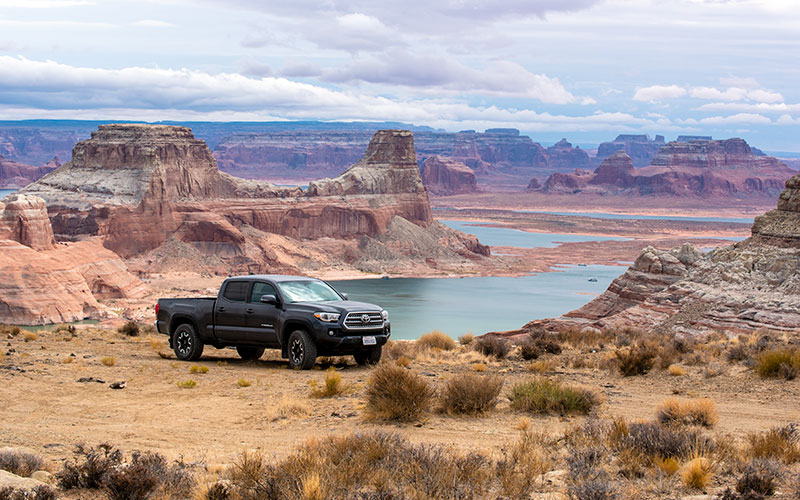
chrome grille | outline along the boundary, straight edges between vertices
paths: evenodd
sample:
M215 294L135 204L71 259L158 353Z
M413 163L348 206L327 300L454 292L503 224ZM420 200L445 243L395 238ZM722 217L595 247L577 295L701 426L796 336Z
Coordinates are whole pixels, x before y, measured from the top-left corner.
M383 326L383 320L380 312L369 311L367 312L352 312L348 313L344 321L345 328L350 329L371 329L378 328Z

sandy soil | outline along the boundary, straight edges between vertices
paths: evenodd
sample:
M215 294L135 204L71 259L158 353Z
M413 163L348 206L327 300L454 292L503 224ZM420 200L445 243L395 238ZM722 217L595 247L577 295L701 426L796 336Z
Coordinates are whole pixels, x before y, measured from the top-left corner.
M256 362L242 362L233 350L217 350L207 346L205 356L196 364L161 358L157 351L168 352L164 336L129 338L112 330L82 329L71 340L62 333L41 332L36 340L25 341L22 335L6 340L0 373L0 444L31 449L56 462L69 456L74 444L108 442L125 450L153 450L173 458L216 464L228 464L243 450L258 449L276 457L284 457L309 438L362 430L385 429L402 433L412 441L450 445L460 450L480 449L495 452L518 436L514 426L525 416L537 427L557 431L582 421L583 417L568 418L529 416L511 411L504 397L495 413L475 418L454 417L435 413L417 425L374 424L363 419L364 385L372 369L349 364L339 366L343 380L353 388L351 394L331 399L314 399L309 396L311 382L323 382L322 365L311 371L294 371L272 351ZM710 397L715 401L721 417L717 430L738 436L800 419L800 381L762 380L741 365L711 363L723 373L709 377L707 366L685 366L686 376L671 376L659 369L645 376L624 378L603 368L568 368L570 359L579 356L597 360L608 353L589 354L580 350L571 350L558 357L551 357L552 370L544 374L594 389L604 396L601 416L623 416L629 419L653 419L656 405L669 396ZM418 356L409 366L440 387L447 378L470 371L473 361L486 363L488 372L503 376L506 390L516 382L532 376L520 358L494 362L464 347L455 352L435 353ZM109 389L110 382L126 381L127 387L120 390ZM186 389L176 384L193 379L197 387ZM190 373L191 366L208 367L208 373ZM113 358L114 366L104 366L102 358ZM78 382L88 376L103 382ZM240 379L252 384L240 388Z

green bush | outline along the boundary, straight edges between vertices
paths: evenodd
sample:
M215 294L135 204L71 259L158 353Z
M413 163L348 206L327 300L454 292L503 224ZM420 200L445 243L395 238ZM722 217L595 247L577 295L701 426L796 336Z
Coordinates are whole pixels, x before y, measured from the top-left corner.
M784 348L767 351L757 357L754 369L758 375L764 378L772 378L781 376L787 379L793 379L800 367L800 354L797 350Z
M508 396L511 402L512 409L534 413L580 414L586 414L600 402L597 394L589 390L563 384L555 380L542 377L526 382L516 384Z

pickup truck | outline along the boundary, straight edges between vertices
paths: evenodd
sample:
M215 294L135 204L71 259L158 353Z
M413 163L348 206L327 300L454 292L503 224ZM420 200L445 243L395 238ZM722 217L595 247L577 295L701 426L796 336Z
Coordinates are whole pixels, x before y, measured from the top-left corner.
M283 358L288 358L290 366L297 369L310 369L315 363L317 356L352 355L359 365L375 364L380 360L383 346L390 337L390 324L387 311L376 305L352 301L322 280L306 277L278 275L250 275L227 278L222 284L216 298L177 298L159 299L156 308L156 327L159 333L168 335L170 346L179 360L193 361L200 358L206 344L217 348L234 347L243 359L252 360L260 358L266 349L280 349Z

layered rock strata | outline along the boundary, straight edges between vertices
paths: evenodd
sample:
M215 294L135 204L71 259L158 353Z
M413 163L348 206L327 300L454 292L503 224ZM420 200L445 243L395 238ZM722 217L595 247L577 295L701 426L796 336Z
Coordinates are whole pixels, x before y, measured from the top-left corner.
M742 197L757 196L772 197L778 195L787 179L797 173L775 158L766 156L756 156L744 140L735 138L722 141L706 141L672 142L661 148L648 167L634 169L635 163L627 153L619 151L605 158L599 167L591 174L581 170L570 174L554 174L545 182L543 191L554 193L581 193L633 195L704 196Z
M23 187L47 174L59 166L57 158L55 158L43 166L32 166L19 163L6 159L0 155L0 188L18 188Z
M427 193L417 169L413 135L409 131L386 130L374 134L362 159L338 177L311 182L308 189L284 188L264 182L240 179L219 171L208 147L183 126L138 125L102 125L90 138L75 145L72 161L22 191L46 199L56 239L69 242L99 236L105 245L144 272L164 269L165 263L195 263L199 269L222 274L245 272L299 272L329 265L357 265L369 245L387 246L379 240L402 218L421 231L447 232L432 219ZM489 253L471 236L455 233L441 241L447 247L450 264L462 266ZM313 249L300 251L310 239L337 251L319 254ZM387 271L393 264L412 265L407 254L405 259L383 261Z
M753 331L760 328L795 331L800 327L800 175L786 182L786 189L780 196L777 209L756 218L751 237L744 241L703 254L689 244L667 251L646 247L627 271L615 280L603 294L583 307L554 319L533 321L520 330L504 333L510 336L521 335L536 327L556 329L569 328L586 328L627 327L692 334L717 330L731 333Z
M469 193L478 191L476 176L474 171L465 164L436 155L425 160L422 169L422 180L429 192L439 195L449 195Z
M0 323L33 325L74 321L90 317L98 318L107 315L108 311L98 300L142 297L146 290L141 281L130 273L120 257L104 247L99 239L69 244L55 244L44 200L33 196L11 195L0 202Z
M643 167L649 165L660 149L665 143L664 136L657 134L653 140L648 135L627 134L620 134L613 141L601 143L598 147L597 154L595 158L595 162L599 162L619 151L623 151L629 155L632 159L634 166L639 167Z

